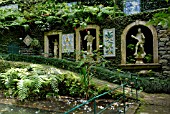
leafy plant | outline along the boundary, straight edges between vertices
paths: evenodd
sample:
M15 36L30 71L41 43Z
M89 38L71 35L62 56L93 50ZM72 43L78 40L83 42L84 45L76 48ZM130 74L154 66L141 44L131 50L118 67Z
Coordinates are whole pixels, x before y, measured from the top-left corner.
M57 86L60 80L61 82L62 78L59 78L59 76L53 74L50 76L43 74L45 75L40 75L36 73L40 73L37 69L42 67L34 66L30 66L27 68L15 68L9 69L6 73L2 73L0 77L3 82L4 86L5 84L6 89L11 90L11 88L15 88L10 95L13 94L13 96L17 95L20 100L23 100L27 98L31 95L40 94L43 86L47 85L47 88L50 84L52 89L51 91L55 92L53 93L58 93L58 88Z
M28 97L29 95L29 89L30 91L29 87L31 87L31 84L33 81L29 79L25 79L23 80L24 79L18 80L17 86L18 94L17 97L18 95L18 97L21 101Z
M34 50L32 51L36 54L40 54L40 51L41 47L40 43L38 39L34 38L30 45L30 48Z
M88 60L90 59L84 58L86 59L82 59L81 62L80 62L78 67L81 68L81 75L82 73L81 82L83 83L83 87L85 92L86 97L85 95L86 100L87 99L89 98L90 86L90 82L93 74L90 73L90 69L91 65L93 65L92 61Z
M135 63L136 60L135 59L133 55L133 54L135 50L135 44L128 44L127 48L127 52L132 55L127 56L127 63Z
M160 12L155 14L151 20L150 19L149 24L158 25L164 26L162 27L165 28L170 28L170 14L169 16L170 11L170 7L169 6L168 11ZM167 0L166 0L167 2L169 1Z
M42 1L36 0L35 2L31 1L26 1L24 2L20 1L16 1L19 5L19 10L15 11L11 9L6 9L0 10L0 28L3 28L11 26L22 26L26 29L28 29L30 25L34 23L34 24L39 25L40 28L41 26L41 30L44 31L50 29L50 26L57 24L59 25L68 26L68 25L74 27L80 26L84 27L89 23L93 22L96 20L100 20L102 17L103 19L107 17L115 18L113 17L124 15L119 9L116 5L114 7L110 7L90 6L72 4L70 7L67 3L57 3L57 5L55 1Z
M99 90L94 83L88 83L86 79L86 86L85 84L81 82L83 78L80 77L75 75L76 74L68 73L62 74L57 70L53 68L45 68L41 65L29 64L31 65L20 68L13 68L9 69L4 73L0 73L1 88L4 92L7 97L16 97L20 100L23 101L26 99L34 100L35 99L47 98L56 97L60 95L67 95L80 97L88 95L88 97L91 97L98 94L102 90L104 91L104 89Z
M79 63L71 61L60 59L47 58L36 56L15 55L9 55L7 59L6 57L7 60L20 61L24 61L43 64L52 65L58 68L60 68L73 71L79 73L80 73L80 69L76 67L80 64ZM131 74L133 78L132 79L135 80L135 79L138 75L136 74L125 72L121 70L117 70L116 71L117 67L112 68L109 66L110 69L108 69L103 67L93 66L93 64L90 68L90 72L97 78L102 80L106 80L112 83L121 84L121 81L123 81L126 79L131 80L131 75L130 77ZM67 74L64 74L64 78L65 77L61 83L59 84L58 85L60 89L59 92L60 95L70 95L70 93L73 97L74 95L79 96L79 93L81 89L81 86L79 85L84 84L80 82L81 78L74 75ZM158 92L155 88L153 91L150 85L150 79L142 77L138 77L138 86L142 88L146 92ZM157 78L157 80L164 84L162 86L162 83L159 92L165 93L169 93L170 89L169 83L170 79L168 77L167 80ZM43 72L48 70L39 70L42 68L34 68L32 65L31 68L37 69L38 74L44 74ZM2 83L3 86L1 87L4 87L4 79L3 74L0 74L0 79ZM19 67L24 68L24 66L28 66L27 64L25 65L21 64L23 65L18 64ZM14 66L16 67L18 65L15 65L11 64L8 66ZM42 90L40 91L44 93L42 94L47 94L47 92L43 92ZM152 74L153 77L158 77L154 75L156 74ZM82 94L81 96L85 95L84 94L84 92L80 94ZM47 88L47 86L42 86L45 88ZM94 94L97 91L93 91ZM78 88L71 87L74 86ZM147 91L147 88L151 88L149 89ZM48 85L48 80L47 83L46 85ZM79 67L82 68L83 66ZM74 84L71 83L74 82ZM153 85L152 85L153 87L155 86ZM99 64L94 64L97 65ZM77 80L78 82L75 81ZM78 85L73 85L76 84ZM52 93L54 92L49 92ZM76 76L76 80L75 78Z
M147 63L152 62L153 58L153 55L149 54L148 54L144 57L144 61L145 59Z

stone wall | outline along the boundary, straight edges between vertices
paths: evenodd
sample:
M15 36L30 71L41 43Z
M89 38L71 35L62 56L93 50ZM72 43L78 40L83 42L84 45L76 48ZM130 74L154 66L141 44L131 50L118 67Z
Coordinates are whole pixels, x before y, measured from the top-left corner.
M157 32L158 32L158 50L159 58L159 62L162 66L162 75L165 77L170 77L170 29L164 29L160 28L162 29L159 28Z

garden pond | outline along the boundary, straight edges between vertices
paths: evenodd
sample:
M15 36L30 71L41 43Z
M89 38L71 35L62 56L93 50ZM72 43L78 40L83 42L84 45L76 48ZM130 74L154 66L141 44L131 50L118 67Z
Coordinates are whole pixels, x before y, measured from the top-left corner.
M67 109L72 108L70 107L74 105L69 101L66 105L62 104L62 102L58 102L58 106L54 108L53 112L49 107L48 111L46 107L43 103L44 106L44 109L32 108L26 107L17 106L10 104L0 104L0 114L63 114ZM164 114L169 114L170 110L170 108L168 107L159 106L151 105L144 105L140 106L140 107L135 114L161 114L159 113ZM89 114L93 114L92 105L90 104L91 105L86 105L84 106L80 109L79 109L73 113L72 114L80 113L85 114L83 113ZM105 113L102 114L111 114L117 111L113 110L114 107L112 107L107 110L103 112ZM99 102L100 106L97 106L97 110L99 110L103 108L102 102ZM48 106L52 108L54 106ZM81 100L80 102L82 102ZM70 106L69 104L70 102ZM34 103L33 104L34 106Z
M17 102L16 100L12 99L0 99L0 114L62 114L72 108L84 102L86 102L86 100L80 99L74 99L69 97L65 97L63 98L52 100L45 100L33 101ZM84 114L93 114L93 102L91 103L89 103L83 106L72 113L71 114L81 113ZM115 112L123 112L123 104L117 102L105 111L104 110L103 114L111 114ZM99 111L112 102L113 102L113 100L99 99L101 100L96 100L96 106L97 112ZM119 107L121 108L117 108L117 105L121 106ZM125 108L128 109L128 107Z
M51 114L54 113L49 111L37 109L36 108L32 108L20 107L12 105L6 104L0 104L0 114Z

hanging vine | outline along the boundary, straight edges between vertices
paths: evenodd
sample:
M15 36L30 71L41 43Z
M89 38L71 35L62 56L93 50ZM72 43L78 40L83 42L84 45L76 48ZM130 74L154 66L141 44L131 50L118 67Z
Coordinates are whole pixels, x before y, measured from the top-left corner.
M41 31L49 30L51 26L57 25L64 26L73 26L71 27L81 26L83 27L90 23L98 22L104 20L105 18L109 18L111 19L115 17L124 15L124 13L115 5L112 7L105 7L101 5L88 6L75 4L68 5L67 3L57 3L54 1L46 1L44 0L41 2L38 0L35 1L33 0L29 1L17 1L19 7L18 10L14 10L10 9L0 8L0 28L7 28L10 26L22 26L26 29L29 29L30 24L35 24L41 26Z

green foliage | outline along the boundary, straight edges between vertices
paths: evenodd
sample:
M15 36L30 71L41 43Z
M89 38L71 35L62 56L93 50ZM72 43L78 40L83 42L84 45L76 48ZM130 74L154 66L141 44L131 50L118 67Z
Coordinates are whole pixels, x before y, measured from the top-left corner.
M151 63L153 60L153 55L149 54L147 54L144 58L144 59L147 63Z
M5 59L4 61L3 57L0 56L0 72L5 72L5 70L11 66L9 63L5 62Z
M59 78L61 77L57 74L52 74L51 72L51 75L47 75L46 72L38 71L43 69L42 68L41 66L30 65L28 68L12 68L8 70L5 73L1 73L1 78L2 82L7 90L11 90L12 88L16 88L9 94L14 96L17 95L17 97L21 100L23 100L29 97L29 96L33 96L36 94L40 94L42 88L47 86L47 89L51 84L51 91L57 94L59 90L58 89L58 83L62 81L63 78Z
M133 52L135 48L135 44L130 44L126 47L132 50Z
M132 54L135 52L135 44L129 44L127 47L127 52L131 54L130 56L129 54L127 57L127 63L135 63L136 60L135 59L133 55Z
M167 11L156 13L153 17L149 22L149 24L158 25L164 26L162 27L164 28L170 28L170 14L169 16L170 12L170 6Z
M170 91L170 78L163 80L156 78L139 78L138 82L138 86L143 88L143 91L150 93L163 93L161 92L168 93L169 95Z
M88 58L82 59L79 63L78 68L81 69L81 74L82 74L81 78L81 82L83 86L82 85L83 89L83 90L85 94L85 98L87 99L91 96L89 95L96 93L90 88L94 86L93 85L91 82L91 78L92 80L93 73L90 72L91 67L97 64L96 63L96 62L91 59L93 58L89 57L86 57Z
M26 29L27 29L30 23L34 23L40 26L42 31L49 29L48 28L49 23L51 26L55 24L66 26L71 25L72 27L76 27L78 25L84 27L88 24L86 23L91 23L97 20L99 20L104 19L108 17L111 18L115 18L113 17L124 15L119 9L118 6L114 5L114 7L102 7L96 6L74 5L68 6L67 3L57 3L54 1L41 1L43 2L35 1L38 3L34 4L31 2L25 1L27 2L21 3L23 2L18 2L19 4L20 10L16 11L9 9L2 9L0 10L1 14L0 21L1 19L0 27L3 28L7 27L8 26L22 25Z
M30 45L32 45L30 46L34 48L35 47L40 47L40 43L38 39L34 38Z
M131 54L127 56L127 63L135 63L136 60L134 56L132 55L135 51L135 44L129 44L127 47L127 52ZM153 55L149 54L146 54L145 58L144 56L144 62L147 63L151 63L153 60Z
M162 8L166 8L169 7L170 3L169 0L152 0L148 1L144 0L141 0L141 10L144 11L153 10Z
M110 18L110 16L106 16L105 18L104 14L101 18L103 18L104 19L100 21L100 18L91 18L94 16L89 16L89 18L84 14L82 14L83 18L82 16L83 19L92 20L88 24L96 24L100 26L101 34L102 32L102 30L106 28L116 28L115 41L116 42L115 47L117 48L116 53L115 59L106 58L106 60L109 60L110 62L104 65L107 66L105 67L111 68L115 66L116 65L120 64L121 58L121 40L120 35L121 37L122 32L128 24L129 24L136 21L137 20L149 21L153 16L155 14L159 12L167 12L167 9L160 9L162 10L157 10L149 12L143 12L138 14L126 16L121 16L117 18ZM61 11L56 11L54 14L58 13L57 14L59 15L54 17L58 17L63 19L58 19L60 20L62 25L60 25L57 21L57 20L50 24L52 30L53 29L57 27L58 29L62 29L63 33L74 32L74 29L72 29L72 26L76 26L79 23L84 22L81 18L81 12L83 10L75 10L76 14L71 16L73 16L73 18L71 17L67 18L67 15L64 16L62 10L62 6L63 8L66 7L61 5ZM49 16L41 16L43 17L37 20L36 19L30 20L30 22L33 26L32 25L33 29L36 25L42 29L44 28L42 27L49 28L46 26L46 18ZM20 36L15 36L15 34L11 34L11 35L2 35L2 39L4 40L11 39L13 38L11 36L19 37ZM134 63L134 60L132 56L128 58L125 59L127 60L129 59L131 63ZM30 15L29 10L28 8L27 10L23 10L26 11L28 13L28 17ZM5 51L5 48L3 47L2 46L0 50ZM43 35L37 40L42 41L42 39ZM41 33L40 29L35 32L37 33ZM102 40L102 36L100 33L100 37ZM97 15L102 11L100 10ZM98 8L100 6L94 6ZM74 18L74 16L77 16L77 18ZM28 60L31 61L35 61L33 60ZM77 6L73 6L71 7L75 7ZM59 13L61 13L61 15L58 14ZM90 15L91 14L86 14L88 15ZM68 21L65 20L69 19L68 20ZM49 23L47 24L48 26L49 24ZM82 24L85 25L87 25L86 24ZM102 43L103 42L99 43L102 44ZM54 63L56 62L54 61L53 61ZM60 17L63 16L65 17ZM36 22L31 22L34 21ZM27 58L22 58L25 59ZM55 10L57 10L56 8ZM37 18L36 16L35 18ZM27 24L29 24L28 22ZM105 7L104 8L105 10ZM6 51L7 53L7 50ZM62 66L62 63L61 64Z
M24 17L22 13L19 11L17 11L9 9L0 9L0 28L4 28L10 26L14 26L21 25L27 21Z
M138 78L137 83L137 87L138 89L143 88L143 91L150 93L169 93L170 91L170 80L168 77L166 80L157 78L156 77L154 81L150 80L152 79L151 77L147 78L143 77L139 77L137 74L133 74L128 72L124 72L119 70L110 70L99 67L92 67L91 70L92 73L95 73L95 77L99 79L106 80L113 83L121 84L123 82L131 83L129 82L131 81L135 83L136 78ZM154 76L154 74L151 75Z
M30 48L33 50L31 51L37 55L41 53L40 52L41 47L40 43L38 39L34 38L31 43L30 46Z
M115 67L112 65L117 64L115 65L121 64L121 38L122 32L127 26L133 22L137 21L135 20L140 20L148 22L153 16L155 14L161 12L167 12L168 9L166 7L165 9L161 9L148 12L142 12L137 14L125 16L118 17L113 19L113 20L109 21L111 20L106 19L106 21L103 21L97 24L100 25L101 29L100 27L101 30L105 28L116 28L115 40L117 40L114 42L118 42L115 45L117 49L116 51L116 55L115 59L111 59L111 61L108 57L107 60L110 60L112 64L109 64L109 67ZM131 63L135 63L134 58L132 54L134 54L134 52L132 52L131 57L127 58L126 58L127 62ZM131 47L127 49L130 50L130 48L133 48ZM128 54L127 52L126 54ZM125 56L127 57L129 56Z
M19 55L11 54L3 58L6 60L19 61L24 61L33 63L44 64L55 66L58 68L66 69L72 71L79 72L79 69L77 67L78 63L76 62L66 60L62 59L49 58L45 58L41 56L35 56Z
M87 95L87 93L89 97L100 94L102 90L105 91L106 87L104 88L100 87L100 89L96 89L99 88L93 83L89 84L88 87L88 92L87 90L87 86L83 85L85 84L81 82L81 76L76 75L68 72L64 74L61 74L60 71L54 68L48 68L41 66L43 65L30 64L30 65L20 68L13 68L9 69L4 73L0 73L0 80L1 90L3 90L6 96L12 97L16 97L20 100L22 101L26 99L38 99L45 98L56 97L60 95L69 95L75 97L75 96L79 97L83 97Z
M18 80L17 86L18 94L18 98L21 100L23 100L29 96L29 87L31 87L31 84L33 81L29 79L23 79L25 80L20 79L22 80ZM16 94L16 93L15 92L15 94Z
M156 83L151 83L150 76L149 78L143 77L139 77L137 76L139 75L126 72L121 71L123 70L117 69L112 69L110 70L103 67L101 67L91 66L89 72L95 77L102 80L106 80L113 83L121 84L122 82L126 82L131 83L128 81L133 80L134 83L135 81L136 75L138 78L138 82L137 82L139 87L143 88L143 90L147 92L151 92L160 93L158 92L165 93L169 93L170 91L170 87L169 83L170 79L162 80L164 79L154 78L156 79ZM85 75L86 73L86 71L82 70L76 67L79 65L77 62L74 62L65 60L49 58L40 57L36 56L32 56L16 55L9 55L7 59L6 57L7 60L24 61L36 63L51 65L55 66L58 68L66 69L72 71L79 73L81 72L83 75L83 71ZM57 85L62 87L59 87L64 89L63 90L58 92L65 93L65 94L71 91L73 91L69 94L78 93L76 94L78 97L79 93L80 89L79 89L81 84L80 82L78 83L70 79L73 79L70 77L66 78L71 81L61 83L63 84ZM69 87L71 88L70 91L67 89L65 89L63 88ZM73 84L71 85L76 87L78 88L71 87L73 88L70 87L70 86L72 82ZM154 75L152 72L152 76L154 77ZM159 81L162 84L158 84ZM68 86L63 86L66 84ZM84 92L81 94L84 95ZM80 64L83 65L83 64L84 63ZM131 76L132 74L132 78ZM94 91L93 93L95 93ZM76 84L78 85L75 85ZM166 86L168 87L165 87ZM153 89L154 88L156 89Z

